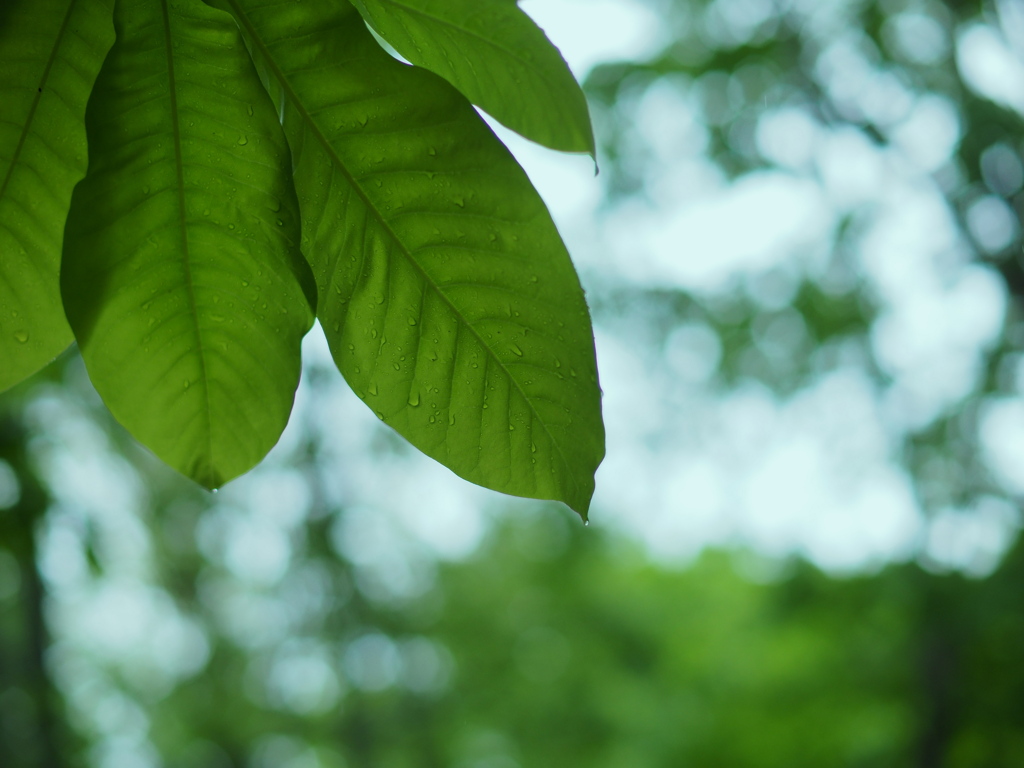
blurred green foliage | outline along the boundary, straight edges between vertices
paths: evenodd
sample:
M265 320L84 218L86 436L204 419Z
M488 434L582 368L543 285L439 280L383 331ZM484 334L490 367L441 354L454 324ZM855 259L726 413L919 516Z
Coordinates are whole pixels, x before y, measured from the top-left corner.
M554 506L506 517L470 559L438 566L426 592L409 601L372 588L332 542L339 517L323 517L303 525L304 553L296 567L277 584L255 589L181 539L160 553L161 585L207 632L210 653L202 671L168 690L127 664L92 661L127 698L118 706L143 711L157 764L183 768L510 766L780 766L1012 766L1024 764L1024 666L1020 664L1024 638L1024 546L1015 547L998 571L984 580L930 573L915 564L889 566L873 574L834 580L801 560L774 561L744 550L706 552L686 568L659 567L618 535L583 528ZM2 603L6 766L108 764L76 749L49 763L39 757L42 712L35 710L30 645L17 637L27 606L7 595ZM193 531L211 511L198 504L160 510L166 528ZM240 604L263 615L250 616L263 638L239 630ZM70 664L75 650L64 647L48 667ZM111 706L108 694L97 697L97 706ZM64 723L60 745L71 744Z

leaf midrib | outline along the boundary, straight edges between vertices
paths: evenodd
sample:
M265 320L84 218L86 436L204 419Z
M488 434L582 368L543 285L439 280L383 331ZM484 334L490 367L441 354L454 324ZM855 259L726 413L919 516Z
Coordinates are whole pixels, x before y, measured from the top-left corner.
M348 170L312 117L305 108L288 80L237 0L227 0L263 56L288 99L292 102L299 114L354 190L380 225L398 246L399 251L422 277L426 283L451 310L463 326L465 326L505 374L526 403L535 420L539 422L562 462L569 480L578 495L579 485L558 441L554 437L515 377L511 373L503 362L411 254L402 240L379 211L365 191Z
M33 98L25 123L20 134L18 143L12 157L10 165L0 187L0 200L3 199L28 137L40 101L47 83L52 66L57 57L57 53L61 45L77 0L70 0L68 7L48 58L36 93Z
M183 254L183 263L190 310L194 324L200 366L201 380L200 385L203 390L205 408L203 412L207 442L207 458L209 465L206 470L212 472L208 479L215 483L215 465L213 453L212 418L208 377L192 272L188 230L185 212L184 164L182 155L180 117L178 107L172 38L168 0L160 0L164 25L169 87L169 93L174 147L178 205L178 223L181 230Z

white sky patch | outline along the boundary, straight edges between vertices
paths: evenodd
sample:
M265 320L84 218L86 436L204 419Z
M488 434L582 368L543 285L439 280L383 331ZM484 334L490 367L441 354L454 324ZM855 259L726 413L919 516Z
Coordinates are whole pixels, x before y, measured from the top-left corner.
M797 107L785 107L764 112L759 118L755 137L759 152L768 160L780 166L798 170L809 170L813 159L815 146L823 129L807 110Z
M977 578L986 577L997 567L1003 555L1012 544L1021 526L1019 510L1004 499L988 496L979 499L972 507L965 509L943 509L930 520L925 545L926 564L944 570L957 569Z
M1005 487L1017 496L1024 496L1024 399L1013 397L1011 398L992 398L987 401L981 412L979 420L979 435L983 451L988 465L996 477Z
M615 526L637 535L657 558L672 561L684 560L711 544L745 543L774 556L800 551L828 570L846 571L911 555L921 533L922 518L908 477L893 464L894 445L887 431L874 387L863 374L848 370L825 377L785 402L755 384L723 396L677 394L673 410L662 405L657 421L645 411L632 420L624 414L609 423L609 456L599 473L598 518L612 518ZM634 392L637 402L651 398L665 404L671 394ZM603 359L621 363L623 358L608 354L609 343L598 346ZM657 379L667 389L679 386L671 376ZM615 376L607 391L618 389Z
M969 86L979 94L999 104L1012 108L1024 115L1024 62L1008 45L1004 37L994 28L981 24L974 24L965 28L960 34L957 41L957 63L962 76Z
M671 286L700 293L716 293L728 289L737 275L764 272L798 254L816 252L833 225L832 211L823 203L820 187L811 180L780 172L752 172L729 186L689 205L651 210L629 222L617 220L615 230L607 232L613 242L620 268L628 278L643 284Z
M924 172L934 172L947 162L955 151L961 137L960 122L956 107L945 96L927 95L917 99L909 113L893 130L891 136L892 144Z
M1007 309L1006 284L992 269L972 263L959 236L947 203L933 184L903 180L890 173L886 191L876 199L872 224L858 246L863 272L881 300L881 315L871 330L872 347L878 363L895 381L886 396L889 422L895 430L922 428L971 392L976 386L986 350L999 339Z
M861 131L850 126L826 132L821 132L816 146L808 144L816 149L814 155L818 172L830 200L837 209L844 211L851 211L877 198L885 180L886 172L886 157L884 152Z
M647 55L664 43L664 26L656 11L647 4L632 0L523 0L519 6L530 15L559 49L577 78L582 80L596 64L606 61L627 60Z

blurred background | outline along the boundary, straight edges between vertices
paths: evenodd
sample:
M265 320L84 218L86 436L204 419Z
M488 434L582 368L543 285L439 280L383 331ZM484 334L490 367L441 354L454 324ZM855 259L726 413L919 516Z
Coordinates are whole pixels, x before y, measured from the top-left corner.
M0 400L0 767L13 768L574 768L905 766L1024 767L1024 547L1019 542L1024 475L1024 253L1019 229L1024 203L1024 3L1020 0L523 0L586 85L600 144L598 177L590 159L548 153L500 130L548 201L581 273L594 314L609 443L588 528L563 506L506 498L471 486L411 450L360 403L335 372L318 328L306 339L304 376L290 426L267 462L212 496L161 466L111 421L73 352Z

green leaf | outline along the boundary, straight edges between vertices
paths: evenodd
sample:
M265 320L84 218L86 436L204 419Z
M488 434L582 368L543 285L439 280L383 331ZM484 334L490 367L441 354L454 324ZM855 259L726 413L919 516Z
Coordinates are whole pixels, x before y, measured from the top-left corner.
M542 30L513 2L505 0L352 0L367 22L405 58L444 77L472 101L504 125L530 139L552 149L595 154L594 138L585 97L557 48L547 38Z
M262 86L232 18L196 0L119 0L115 16L118 38L103 67L88 108L89 172L74 192L66 233L61 283L67 313L94 384L116 418L167 463L209 488L218 486L256 464L276 442L287 421L299 375L301 338L311 325L315 286L300 252L297 203L290 179L287 146L273 105Z
M578 278L544 204L517 163L459 92L430 72L399 63L382 51L352 7L334 0L277 1L220 0L232 8L281 100L283 123L291 146L302 215L304 251L312 263L320 293L318 312L337 365L360 397L383 419L417 447L470 481L514 495L561 500L585 516L593 490L593 474L604 453L604 437L589 315Z
M115 34L111 19L113 0L1 0L0 5L0 155L0 392L39 370L72 342L72 333L66 322L60 299L59 278L62 234L74 186L86 172L85 108L90 91Z

